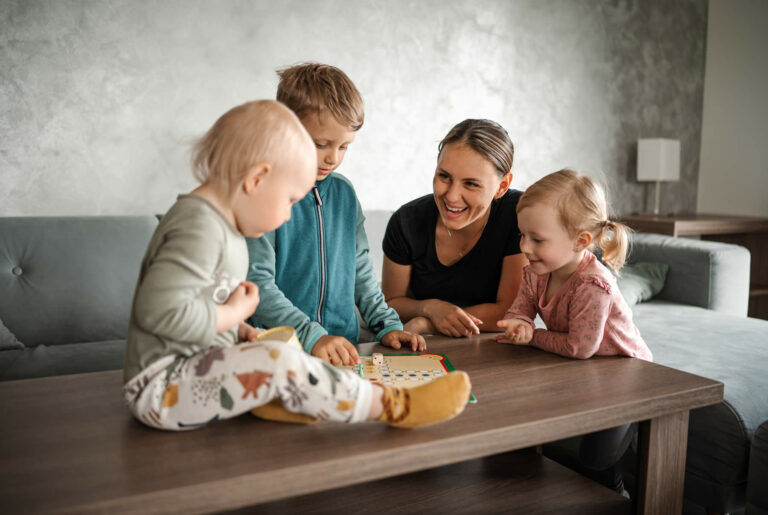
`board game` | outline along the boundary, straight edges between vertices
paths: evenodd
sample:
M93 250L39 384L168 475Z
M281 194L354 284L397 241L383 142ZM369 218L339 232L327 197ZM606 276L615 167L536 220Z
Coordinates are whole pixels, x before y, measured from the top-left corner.
M383 354L383 362L378 366L374 364L372 355L360 355L361 365L343 367L351 370L366 379L380 384L401 387L415 387L447 374L455 369L445 355L441 354ZM477 402L475 395L471 394L469 402Z

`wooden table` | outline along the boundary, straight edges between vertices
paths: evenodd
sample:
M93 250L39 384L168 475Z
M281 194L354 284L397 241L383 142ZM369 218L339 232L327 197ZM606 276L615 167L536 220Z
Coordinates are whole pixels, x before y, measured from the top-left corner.
M697 213L693 214L663 215L643 214L622 217L621 221L637 231L664 234L674 236L701 236L702 239L740 245L746 247L751 254L749 304L748 316L764 319L768 320L768 218Z
M247 415L189 432L177 433L148 429L132 419L120 399L121 372L106 372L0 383L0 496L4 513L67 512L208 512L239 508L407 474L533 446L634 421L641 421L638 511L646 513L680 513L681 507L689 410L721 401L724 390L721 383L637 359L609 357L582 361L563 358L530 348L496 344L489 334L465 339L429 338L429 351L447 354L456 368L469 372L478 403L467 407L463 414L450 422L416 430L397 430L375 423L352 425L321 423L305 426L266 422ZM550 470L557 464L538 461L534 470ZM387 351L382 347L370 345L362 351ZM557 496L549 485L550 499Z

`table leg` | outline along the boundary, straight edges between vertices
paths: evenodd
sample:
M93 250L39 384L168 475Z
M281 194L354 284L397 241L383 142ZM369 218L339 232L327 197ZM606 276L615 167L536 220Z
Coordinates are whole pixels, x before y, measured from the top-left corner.
M644 421L640 425L639 445L638 454L639 459L638 470L638 494L637 505L638 513L649 514L678 514L682 512L689 414L688 410Z

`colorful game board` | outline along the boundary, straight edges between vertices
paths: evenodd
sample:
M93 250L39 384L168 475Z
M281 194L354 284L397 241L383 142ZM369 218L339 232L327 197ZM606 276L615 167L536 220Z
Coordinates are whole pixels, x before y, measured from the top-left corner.
M401 387L415 387L456 370L444 354L383 354L383 364L377 367L373 364L371 355L360 355L361 365L342 367L349 369L363 377L379 384ZM469 402L477 402L475 395L471 394Z

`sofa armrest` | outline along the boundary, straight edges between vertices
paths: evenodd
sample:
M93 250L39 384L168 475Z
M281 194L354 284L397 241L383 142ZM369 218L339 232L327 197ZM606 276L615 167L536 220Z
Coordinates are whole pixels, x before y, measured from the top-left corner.
M751 446L747 488L746 495L746 514L768 513L768 421L764 421L756 430L753 437Z
M657 234L643 233L633 233L630 262L661 262L670 265L664 287L656 298L664 300L702 307L713 310L746 317L749 292L750 252L745 248L737 245L686 238L679 238Z

